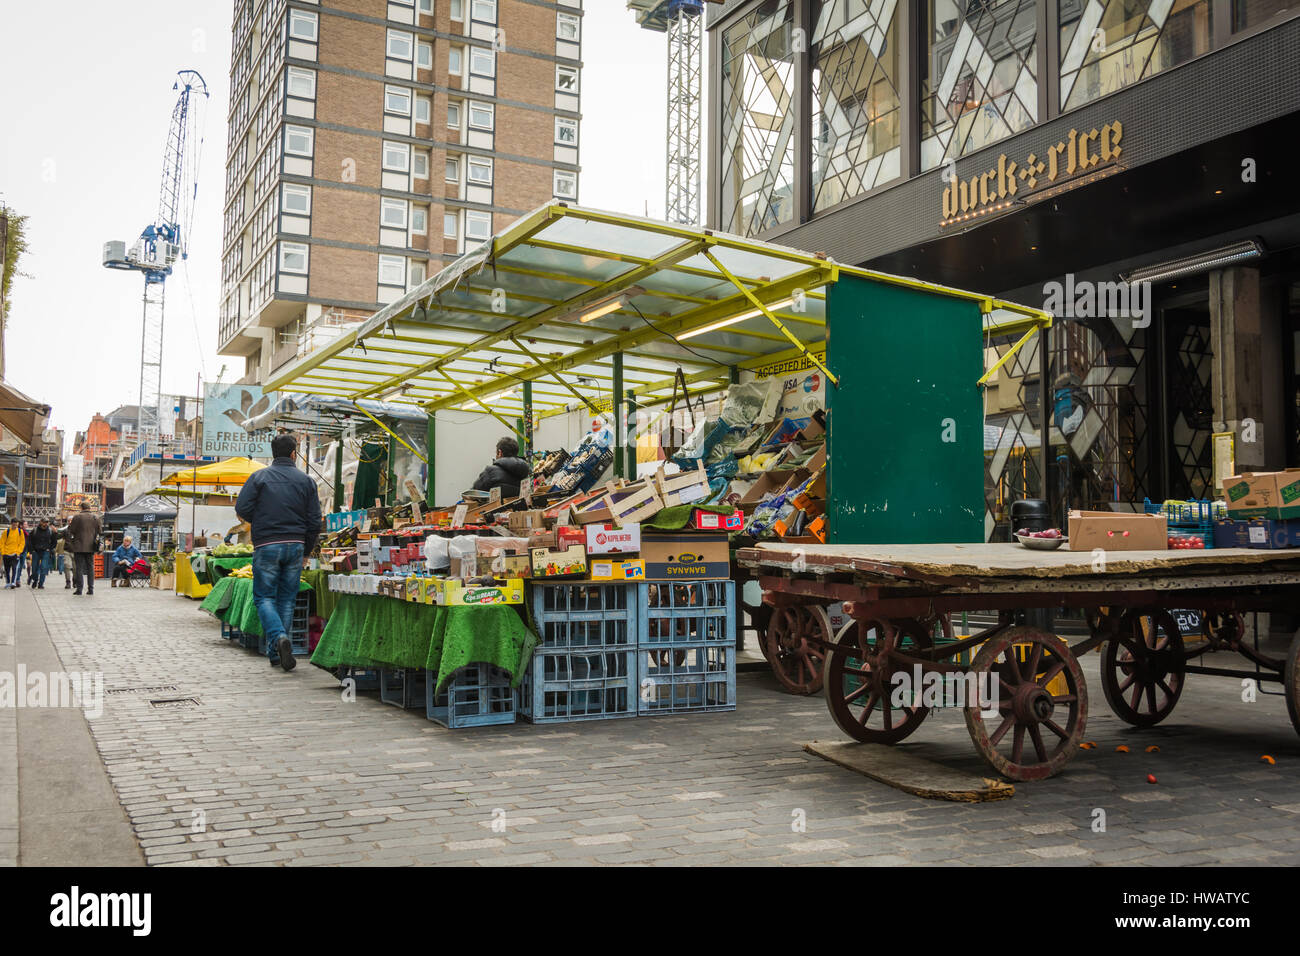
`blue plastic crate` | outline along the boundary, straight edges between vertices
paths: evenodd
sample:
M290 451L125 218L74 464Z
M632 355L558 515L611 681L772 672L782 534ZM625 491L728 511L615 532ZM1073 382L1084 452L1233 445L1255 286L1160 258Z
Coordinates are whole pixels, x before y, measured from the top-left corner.
M341 669L339 676L340 683L349 678L354 681L354 690L359 691L376 691L380 689L380 671L376 669L363 669L350 667Z
M637 667L639 682L638 713L642 715L729 711L736 709L736 678L734 648L721 644L639 647L637 654Z
M308 644L309 592L299 592L295 606L292 623L289 633L293 655L297 657L308 656ZM243 645L247 647L255 647L260 655L266 656L268 652L265 634L253 636L252 643Z
M640 582L640 619L638 623L638 646L725 644L735 646L735 582L727 580L704 581L661 583Z
M379 699L396 707L408 708L424 706L424 690L429 672L415 668L385 667L379 670Z
M534 723L563 722L636 716L637 710L636 650L587 650L555 651L537 651L529 665L519 689L519 713L524 719Z
M485 663L475 663L459 669L446 684L442 693L435 693L436 676L431 674L426 679L426 715L430 720L452 729L479 726L513 724L516 719L515 693L509 672Z
M221 637L228 640L235 641L240 639L242 632L231 627L227 622L220 621Z
M539 639L538 650L567 649L631 649L637 641L639 586L636 582L534 582L531 587L533 616Z

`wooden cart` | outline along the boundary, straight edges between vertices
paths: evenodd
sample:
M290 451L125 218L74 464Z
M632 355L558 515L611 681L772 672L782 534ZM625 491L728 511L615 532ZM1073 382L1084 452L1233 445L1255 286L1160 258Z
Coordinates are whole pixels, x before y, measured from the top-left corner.
M1055 775L1074 755L1084 738L1089 696L1077 657L1102 645L1101 678L1106 699L1116 716L1137 727L1154 726L1176 707L1187 674L1201 673L1282 683L1292 723L1300 733L1300 633L1292 640L1284 660L1267 655L1247 636L1246 613L1300 610L1300 551L1241 550L1112 552L1030 551L1017 544L963 544L866 546L766 544L738 551L737 562L759 580L772 611L769 661L788 674L816 674L835 723L850 736L864 742L897 743L921 726L934 698L922 692L941 682L950 694L963 693L965 718L976 749L995 770L1016 781ZM1036 608L1085 609L1091 635L1072 645L1045 630L1011 623L1015 611ZM998 623L966 638L954 638L950 616L965 611L997 611ZM1199 633L1185 637L1172 612L1189 607L1200 613ZM832 635L825 607L842 601L848 622ZM1253 666L1224 667L1206 665L1206 659L1221 652L1237 655Z

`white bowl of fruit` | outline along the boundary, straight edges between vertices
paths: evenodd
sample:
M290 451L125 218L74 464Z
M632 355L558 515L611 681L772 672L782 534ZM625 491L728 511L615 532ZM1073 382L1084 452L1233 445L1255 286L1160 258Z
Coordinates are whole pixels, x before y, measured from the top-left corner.
M1054 528L1038 531L1032 531L1027 528L1023 528L1015 532L1015 536L1021 545L1032 550L1055 550L1059 548L1068 540L1059 528Z

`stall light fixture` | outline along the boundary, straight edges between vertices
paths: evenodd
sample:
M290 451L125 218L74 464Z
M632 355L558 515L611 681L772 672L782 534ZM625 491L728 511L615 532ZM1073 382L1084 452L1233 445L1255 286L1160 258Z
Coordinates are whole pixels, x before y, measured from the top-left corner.
M618 293L598 300L571 313L568 318L577 318L581 323L586 323L619 310L627 305L630 299L645 292L644 288L637 286L631 286Z
M1202 273L1262 257L1265 251L1262 241L1253 239L1235 243L1194 255L1180 258L1122 273L1121 278L1128 284L1148 282L1157 283Z
M744 313L721 320L676 336L679 341L688 339L735 324L740 322L763 314L761 310L755 309ZM769 312L791 305L794 300L792 297L766 307Z
M484 404L489 404L504 398L514 396L518 390L516 386L515 388L506 389L491 395L483 397L480 401ZM482 406L477 402L471 400L460 406L461 410L481 410Z

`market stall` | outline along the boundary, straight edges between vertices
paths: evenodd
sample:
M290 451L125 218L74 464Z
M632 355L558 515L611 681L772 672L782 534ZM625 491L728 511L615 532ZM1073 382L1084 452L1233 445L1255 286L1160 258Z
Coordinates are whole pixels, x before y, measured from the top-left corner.
M206 598L215 582L226 573L251 562L252 545L237 547L222 544L206 547L197 541L190 552L178 551L175 556L176 594L194 599ZM168 476L161 481L159 491L176 493L178 503L182 494L189 493L192 508L197 508L197 493L199 488L207 490L230 491L241 488L250 476L266 465L243 457L237 457L187 469Z

